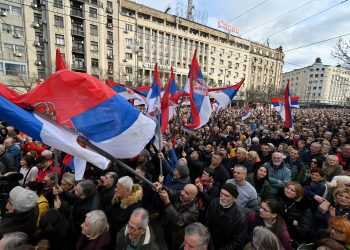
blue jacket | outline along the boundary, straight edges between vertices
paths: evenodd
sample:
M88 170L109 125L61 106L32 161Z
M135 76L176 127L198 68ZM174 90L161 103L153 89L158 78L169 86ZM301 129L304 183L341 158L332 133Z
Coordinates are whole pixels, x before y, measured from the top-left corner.
M282 161L281 165L276 168L274 166L272 161L268 162L267 162L263 165L266 166L268 169L269 177L269 181L271 185L272 189L272 191L274 194L278 192L277 191L285 186L285 184L291 181L291 173L290 169L285 166L283 162ZM280 179L281 183L278 182Z

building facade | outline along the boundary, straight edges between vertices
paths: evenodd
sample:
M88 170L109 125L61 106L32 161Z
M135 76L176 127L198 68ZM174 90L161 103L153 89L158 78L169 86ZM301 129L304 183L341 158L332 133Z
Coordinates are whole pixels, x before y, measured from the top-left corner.
M316 58L315 62L310 66L284 73L283 76L283 84L286 84L289 79L290 82L292 95L300 95L300 102L305 105L332 105L343 106L349 104L350 92L350 70L338 66L324 65L320 58Z
M275 49L184 19L178 16L165 13L134 2L122 0L118 1L96 0L0 0L1 46L0 69L0 81L9 85L18 86L25 84L36 84L38 79L45 79L55 71L55 49L59 48L69 69L81 72L86 72L102 79L108 79L138 86L149 84L152 80L154 64L158 63L162 83L166 83L170 73L170 68L173 67L178 86L184 86L195 49L197 49L197 57L208 84L214 86L231 85L242 78L246 79L244 88L268 90L281 88L282 71L284 55L281 48Z

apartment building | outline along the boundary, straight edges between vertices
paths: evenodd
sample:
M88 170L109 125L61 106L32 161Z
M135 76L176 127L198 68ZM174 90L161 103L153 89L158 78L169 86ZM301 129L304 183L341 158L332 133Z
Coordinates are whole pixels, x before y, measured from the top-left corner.
M289 79L291 86L291 91L293 95L300 95L300 102L305 105L333 105L342 106L349 102L350 94L350 70L339 66L324 65L320 58L316 58L315 62L310 66L284 73L283 76L283 84L286 84Z
M1 46L0 71L0 81L10 85L21 85L25 81L34 83L39 79L44 79L54 72L55 56L55 49L59 48L69 69L81 72L86 72L102 79L109 79L135 85L144 85L152 82L154 64L158 63L162 83L166 83L170 73L170 68L173 67L175 78L179 86L184 86L195 49L197 49L197 58L209 85L216 86L221 86L233 84L243 78L247 79L244 88L263 89L272 88L277 89L281 88L281 80L284 55L281 48L274 49L182 18L178 16L165 13L134 2L122 0L118 1L96 0L0 0Z

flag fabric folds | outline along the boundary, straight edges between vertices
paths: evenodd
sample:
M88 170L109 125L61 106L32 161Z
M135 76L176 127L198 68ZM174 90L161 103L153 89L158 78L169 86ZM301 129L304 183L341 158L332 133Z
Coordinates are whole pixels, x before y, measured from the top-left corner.
M108 166L109 162L105 157L101 156L93 151L82 147L76 141L78 134L71 130L59 125L54 121L43 115L36 112L24 110L2 96L0 96L0 119L5 121L34 139L42 142L54 148L76 156L89 162L102 169L104 169Z
M63 160L63 164L68 167L70 167L70 168L75 175L75 180L80 181L78 180L82 180L85 172L86 164L87 163L84 159L74 156L71 155L67 153Z
M176 84L173 71L173 68L171 68L171 73L163 95L161 99L162 128L162 135L165 132L169 122L172 118L178 103L178 97L176 89Z
M130 88L120 83L117 83L107 79L105 83L109 86L116 92L127 100L137 100L138 102L138 103L146 105L147 103L146 98L143 94L132 88Z
M281 103L283 103L283 98L271 98L272 103L275 109L279 112L281 108ZM298 96L294 96L296 97L291 97L291 103L290 107L293 108L300 108L299 103L299 99L300 97Z
M248 101L245 101L245 104L243 109L243 113L241 117L241 118L243 121L248 118L249 118L252 113L251 108L250 109Z
M122 97L115 93L112 89L96 78L90 75L62 69L56 72L34 90L9 100L24 108L31 108L48 115L58 123L74 130L88 139L94 144L117 158L129 158L138 154L152 138L154 132L155 126L154 122L142 114ZM3 94L2 89L6 88L3 84L0 88L0 94Z
M197 60L196 57L197 50L195 50L187 80L185 87L185 92L189 95L190 99L191 119L191 123L184 125L184 129L191 129L191 130L200 128L208 122L211 114L211 107L210 100L208 94L208 87L206 83Z
M284 98L284 105L285 127L288 128L294 128L293 120L292 116L291 107L290 87L289 81L288 81L285 89Z
M226 109L229 105L239 90L243 84L244 83L244 79L241 80L241 81L236 84L232 86L225 87L219 88L213 88L209 89L209 96L213 98L219 103L219 107L223 109Z
M56 49L56 71L62 70L63 69L67 69L67 68L60 52L59 49Z

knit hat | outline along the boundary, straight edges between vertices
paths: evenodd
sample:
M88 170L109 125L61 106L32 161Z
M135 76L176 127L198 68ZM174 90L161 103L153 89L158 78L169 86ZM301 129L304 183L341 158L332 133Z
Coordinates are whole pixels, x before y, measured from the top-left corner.
M148 152L146 149L143 149L139 154L139 156L143 156L147 158L151 157L150 156L149 150Z
M53 153L49 150L45 150L41 152L41 156L46 157L52 157Z
M228 192L236 199L238 197L239 193L236 186L233 184L229 183L225 183L224 185L223 183L222 189L226 190Z
M179 173L181 179L187 178L189 175L189 169L187 165L181 165L178 163L177 162L176 169Z
M36 193L30 190L28 190L20 186L16 186L10 191L9 196L9 200L12 205L17 212L26 212L35 207L38 203L38 197Z

